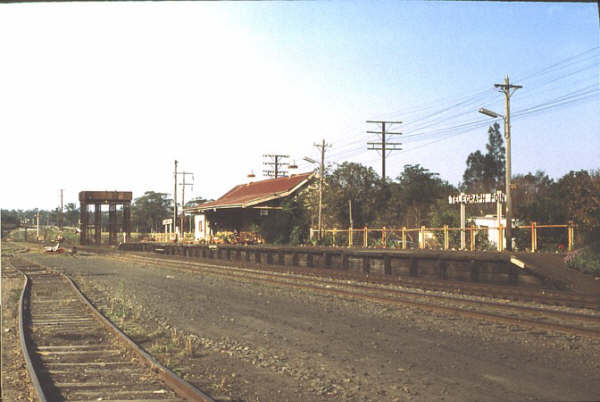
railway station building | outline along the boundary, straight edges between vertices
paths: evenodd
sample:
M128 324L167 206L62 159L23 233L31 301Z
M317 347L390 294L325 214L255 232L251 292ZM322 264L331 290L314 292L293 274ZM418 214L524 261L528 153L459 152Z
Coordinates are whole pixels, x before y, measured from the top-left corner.
M251 182L237 185L215 201L206 202L190 208L186 208L186 212L194 216L194 241L209 241L218 232L231 232L244 233L253 232L255 227L268 215L278 213L285 201L306 189L315 173L310 172Z

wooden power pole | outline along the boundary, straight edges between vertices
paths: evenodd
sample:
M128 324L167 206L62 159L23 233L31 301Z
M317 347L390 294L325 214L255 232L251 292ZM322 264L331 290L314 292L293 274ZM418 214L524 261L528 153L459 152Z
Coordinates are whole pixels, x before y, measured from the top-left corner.
M59 224L59 228L62 230L64 223L64 205L63 201L64 189L60 189L60 209Z
M504 118L505 130L504 128L506 147L505 188L506 194L506 211L505 215L506 219L506 248L508 251L512 251L512 213L511 190L511 146L510 123L510 98L516 90L523 87L520 85L514 85L510 84L508 75L506 75L504 84L495 84L494 86L505 95L505 114Z
M318 226L319 234L318 238L321 239L322 237L322 208L323 190L324 172L325 166L324 168L325 154L326 148L331 147L331 144L326 144L324 138L321 144L314 143L314 147L320 148L321 152L320 172L319 195L318 220Z
M172 227L175 228L177 221L177 173L178 175L177 170L178 161L176 159L174 162L175 166L174 173L174 205L173 220ZM175 232L175 230L172 231Z
M385 184L386 178L385 162L386 156L386 152L396 150L402 150L398 147L402 144L401 143L395 142L386 142L386 135L400 135L403 133L395 132L386 132L386 124L401 124L401 121L381 121L367 120L367 123L381 124L381 131L367 131L368 134L376 134L381 136L381 142L368 142L367 144L370 148L367 150L372 150L381 151L382 161L382 183Z
M282 170L283 166L289 165L289 163L281 161L280 159L289 158L289 155L275 154L264 154L263 157L266 158L271 158L273 162L263 162L264 165L273 165L273 170L268 169L263 171L264 175L267 176L277 178L281 176L286 176L288 172L286 170Z
M181 203L182 203L180 223L180 230L182 241L184 237L185 212L185 185L189 185L193 186L193 182L194 178L193 173L183 171L178 173L178 174L182 175L182 183L179 184L182 186L182 198ZM186 183L186 175L191 175L192 177L192 183Z

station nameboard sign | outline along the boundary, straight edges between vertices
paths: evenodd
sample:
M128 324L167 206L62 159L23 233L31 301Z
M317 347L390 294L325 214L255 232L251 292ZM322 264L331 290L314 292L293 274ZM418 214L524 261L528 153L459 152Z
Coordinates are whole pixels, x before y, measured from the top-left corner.
M174 219L171 218L167 219L163 219L162 223L163 225L167 225L172 224L173 220Z
M505 202L505 194L501 192L495 193L466 194L462 193L458 195L449 196L449 204L465 204L488 203Z

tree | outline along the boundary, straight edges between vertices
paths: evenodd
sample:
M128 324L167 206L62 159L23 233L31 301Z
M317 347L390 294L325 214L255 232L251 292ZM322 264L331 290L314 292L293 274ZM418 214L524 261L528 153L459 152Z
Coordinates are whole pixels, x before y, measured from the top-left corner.
M433 205L440 199L454 192L454 188L449 184L438 177L438 173L431 172L418 164L414 165L405 165L404 170L401 175L397 177L398 185L396 196L400 199L405 208L405 212L403 222L404 226L410 226L417 227L426 224Z
M206 202L209 201L209 200L201 196L198 196L184 203L186 208L193 207Z
M64 218L64 222L66 226L78 226L79 218L80 215L79 210L74 203L67 203L65 206Z
M488 130L488 142L486 146L487 153L484 155L478 150L469 154L466 162L467 167L463 175L463 179L462 190L472 192L491 192L500 189L504 186L505 178L505 150L498 123L494 123Z
M526 223L534 221L540 223L558 223L563 222L567 219L566 209L561 204L561 198L558 193L556 183L544 171L537 171L535 174L529 173L525 175L516 175L511 181L514 187L511 194L514 207L514 217Z
M281 210L273 210L260 224L260 234L268 243L279 244L286 244L290 243L294 245L300 244L306 241L308 237L309 227L307 213L299 196L294 196L283 203Z
M349 215L349 201L352 201L352 218L354 227L361 227L371 222L376 216L376 202L380 188L380 179L373 168L350 162L344 162L335 169L331 174L326 176L327 189L324 193L324 201L327 226L348 227L350 222Z
M558 182L558 193L556 196L563 200L567 211L568 217L574 221L580 229L576 232L581 234L585 242L591 242L600 240L600 170L588 172L584 170L572 171L561 178Z
M157 232L162 230L162 220L173 216L173 211L172 204L173 200L168 198L166 193L159 193L152 191L146 191L143 196L136 198L132 206L132 227L136 228L136 232L143 232L147 233L153 231Z
M567 210L558 192L557 184L544 171L538 171L534 174L518 175L512 178L512 184L513 216L522 224L526 225L532 222L539 224L554 224L567 223ZM545 231L543 236L539 236L537 247L555 249L558 244L567 244L567 231L552 230ZM513 232L518 248L522 249L529 248L531 243L531 234L529 230L515 228Z

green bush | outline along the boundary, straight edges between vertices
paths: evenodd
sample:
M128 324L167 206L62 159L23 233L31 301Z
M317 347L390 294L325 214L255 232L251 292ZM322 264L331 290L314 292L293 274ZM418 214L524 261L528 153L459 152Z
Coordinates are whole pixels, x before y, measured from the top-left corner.
M600 242L578 250L569 254L564 260L569 268L575 269L584 273L594 275L600 275Z
M494 244L489 242L488 238L487 231L483 230L484 231L480 230L476 232L475 240L475 244L476 250L481 251L492 251L497 250L497 246Z

